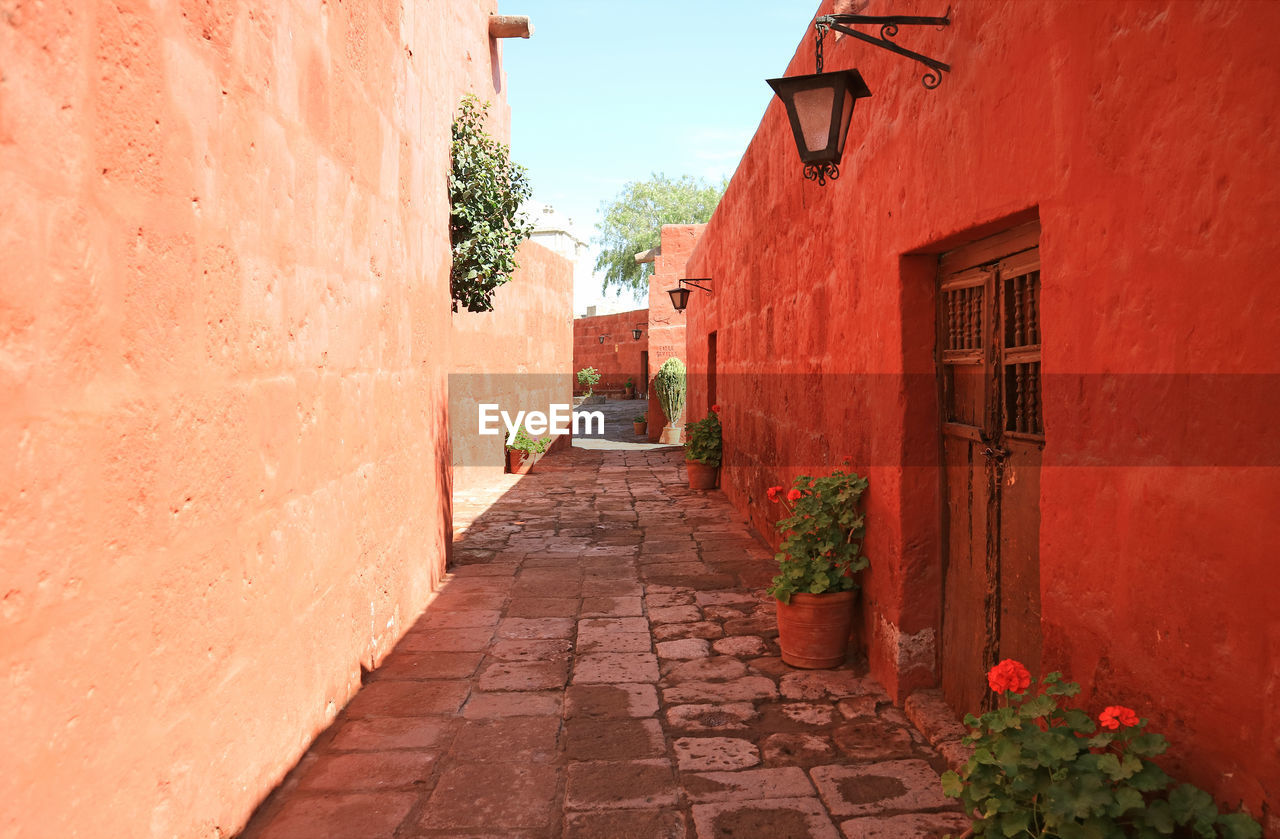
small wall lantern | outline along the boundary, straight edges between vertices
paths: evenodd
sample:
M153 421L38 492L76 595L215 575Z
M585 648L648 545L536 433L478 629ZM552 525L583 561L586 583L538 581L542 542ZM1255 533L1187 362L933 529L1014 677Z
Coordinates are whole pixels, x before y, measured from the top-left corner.
M632 331L633 339L638 341L642 336L643 324L637 324L635 328Z
M604 335L600 335L599 338L599 343L603 345L605 343L606 339L609 336Z
M945 16L937 17L836 14L820 16L814 20L815 34L816 73L766 80L785 107L806 178L825 186L826 179L837 180L854 104L857 99L871 96L870 90L857 69L823 72L823 41L829 28L920 62L931 69L921 79L925 88L934 89L941 83L941 72L949 72L949 65L902 47L892 41L901 25L932 25L943 27L950 25L949 10ZM881 29L879 38L851 28L854 24L879 24Z
M711 289L699 284L712 282L711 278L697 278L695 279L682 279L678 281L678 287L666 291L670 296L674 310L680 312L684 311L687 305L691 287L710 293Z

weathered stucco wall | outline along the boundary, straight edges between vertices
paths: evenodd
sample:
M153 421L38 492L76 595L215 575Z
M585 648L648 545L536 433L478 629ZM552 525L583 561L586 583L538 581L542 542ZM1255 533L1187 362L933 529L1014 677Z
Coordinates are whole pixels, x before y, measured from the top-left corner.
M7 3L0 21L0 380L0 679L0 834L13 837L229 836L360 685L360 668L374 665L424 606L444 564L448 459L445 391L450 333L447 173L451 116L463 90L494 100L493 131L505 137L507 120L497 46L486 37L492 2L274 3L63 0L37 5Z
M827 41L826 70L859 67L874 95L856 105L840 180L822 187L804 179L780 103L773 100L687 271L715 278L715 294L691 297L688 349L695 371L705 366L707 334L718 332L718 394L726 441L725 492L768 535L778 511L763 498L766 487L849 456L870 476L866 634L873 673L898 697L935 680L941 593L937 396L934 374L936 253L1038 216L1041 223L1046 446L1040 493L1044 661L1093 688L1081 699L1092 711L1112 703L1131 705L1174 741L1169 767L1232 802L1242 800L1280 836L1280 628L1274 603L1280 472L1273 429L1280 330L1278 142L1280 74L1271 33L1280 30L1280 5L1245 2L975 2L957 6L950 29L903 29L899 41L954 65L936 91L921 88L919 65L848 39ZM871 2L867 14L939 14L945 4ZM804 35L788 74L814 72L812 39ZM1101 374L1134 374L1109 391Z
M595 386L594 391L622 391L629 378L639 393L644 393L642 354L648 350L649 334L649 311L644 309L619 313L577 318L573 322L573 373L588 367L594 367L601 375L600 382ZM632 337L635 328L642 329L639 340ZM576 392L585 392L574 378L574 387Z
M685 271L686 263L706 225L694 224L690 225L663 225L660 236L660 252L655 259L654 271L649 280L649 324L648 437L651 442L657 442L667 421L652 384L654 377L664 362L673 357L678 358L688 366L689 360L686 354L686 313L675 311L667 290L676 287L679 280L689 276ZM692 295L702 294L695 290Z
M568 259L528 239L517 252L518 271L494 295L494 310L487 313L458 312L453 315L451 333L452 360L449 379L449 407L454 486L463 491L504 472L505 437L479 434L479 404L495 404L515 418L517 411L549 412L551 404L572 405L573 316L572 312L573 266Z

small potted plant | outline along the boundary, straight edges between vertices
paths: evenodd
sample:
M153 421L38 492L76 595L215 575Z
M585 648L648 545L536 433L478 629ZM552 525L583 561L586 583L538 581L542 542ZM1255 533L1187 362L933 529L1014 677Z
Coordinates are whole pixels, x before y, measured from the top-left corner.
M625 397L628 399L635 399L635 385L634 380L629 376L624 386L625 392Z
M1040 839L1044 837L1204 837L1208 839L1258 839L1262 834L1260 825L1244 812L1221 814L1211 795L1189 784L1177 784L1150 759L1165 752L1169 744L1163 736L1145 731L1148 721L1126 706L1108 706L1094 719L1082 710L1063 706L1063 699L1078 694L1080 685L1063 681L1060 673L1049 673L1036 685L1025 665L1007 658L988 671L988 684L999 697L999 707L980 716L964 717L971 732L963 741L975 750L961 772L945 772L941 781L946 796L960 799L974 826L965 835L1013 836Z
M722 427L718 417L718 405L713 405L711 410L705 418L687 425L685 448L688 481L691 489L702 490L712 489L716 486L719 467L722 459Z
M585 390L584 396L589 399L593 396L593 387L600 381L601 375L594 367L587 367L578 371L576 375L577 381Z
M521 427L512 442L506 446L506 472L513 474L525 474L531 471L534 463L539 455L546 451L550 444L550 439L536 439L529 436Z
M865 519L857 507L868 485L867 479L838 468L826 477L798 476L784 496L782 485L768 488L768 500L782 504L788 513L774 525L784 535L776 557L780 570L768 590L776 600L779 641L783 660L792 666L809 669L835 668L845 661L858 586L857 574L869 566L869 560L860 553Z
M637 435L645 435L647 427L647 415L643 413L633 416L633 423L634 433Z
M663 363L655 376L653 385L661 408L667 419L667 423L658 441L664 444L681 444L683 433L682 421L685 407L687 382L685 365L680 359L672 357Z

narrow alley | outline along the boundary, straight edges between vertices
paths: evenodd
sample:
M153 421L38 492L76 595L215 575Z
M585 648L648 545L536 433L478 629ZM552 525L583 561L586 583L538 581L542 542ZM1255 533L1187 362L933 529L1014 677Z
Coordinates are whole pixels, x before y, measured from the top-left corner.
M522 479L507 474L486 491L456 496L454 550L448 580L422 617L249 823L244 839L294 839L468 836L665 839L727 837L915 839L961 833L967 825L938 783L942 762L857 661L828 672L788 668L778 657L773 606L763 588L775 569L769 550L754 539L721 493L687 490L679 449L609 450L574 448L548 458Z

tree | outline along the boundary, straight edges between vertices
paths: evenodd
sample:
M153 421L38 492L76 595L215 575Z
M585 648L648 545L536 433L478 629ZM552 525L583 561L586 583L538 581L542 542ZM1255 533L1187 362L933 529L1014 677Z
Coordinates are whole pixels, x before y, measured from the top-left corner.
M634 259L636 254L659 246L662 225L704 223L709 220L727 185L727 179L716 185L688 176L671 179L657 173L648 180L628 183L612 202L601 205L605 215L598 229L600 234L594 241L603 247L594 269L604 272L603 291L613 286L634 291L647 291L648 278L652 272L652 264L637 264Z

